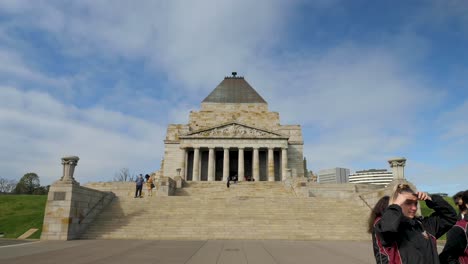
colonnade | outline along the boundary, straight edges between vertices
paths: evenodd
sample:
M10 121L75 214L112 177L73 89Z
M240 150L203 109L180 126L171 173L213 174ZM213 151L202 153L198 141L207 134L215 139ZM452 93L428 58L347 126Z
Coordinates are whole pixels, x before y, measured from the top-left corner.
M208 149L208 166L207 181L215 181L215 147L195 147L191 148L183 148L180 166L183 178L186 178L186 174L189 174L186 167L188 160L188 152L193 150L193 160L191 160L193 165L191 169L192 181L200 181L201 179L200 171L201 161L201 148ZM245 148L241 147L231 148L227 147L223 147L222 180L227 182L230 172L230 150L237 150L238 154L237 163L237 173L239 181L244 181L245 177L244 162L245 162L244 153ZM267 149L267 181L275 181L274 149L280 149L271 147L266 148L261 149ZM247 149L253 149L252 166L252 178L256 181L260 181L260 160L259 155L260 147L252 147ZM281 148L280 164L281 170L280 174L282 179L286 179L286 170L288 166L288 159L287 148Z

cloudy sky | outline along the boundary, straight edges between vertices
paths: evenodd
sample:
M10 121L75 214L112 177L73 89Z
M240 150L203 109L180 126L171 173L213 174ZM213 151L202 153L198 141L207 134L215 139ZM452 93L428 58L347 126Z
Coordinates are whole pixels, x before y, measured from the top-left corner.
M45 1L2 0L0 4L0 178L18 179L27 172L37 172L43 184L50 184L61 176L60 158L69 154L81 157L74 177L82 183L111 180L119 168L129 168L133 174L157 171L164 153L163 142L167 125L171 123L187 123L190 110L199 110L201 101L231 72L236 71L245 78L269 104L269 110L279 112L281 124L301 124L304 137L304 154L312 171L333 167L346 167L353 171L374 168L388 168L387 159L397 156L407 157L406 177L424 191L452 193L467 188L468 161L468 2L463 0L417 1L348 1L342 0L304 1L299 0L231 1L119 1L115 0Z

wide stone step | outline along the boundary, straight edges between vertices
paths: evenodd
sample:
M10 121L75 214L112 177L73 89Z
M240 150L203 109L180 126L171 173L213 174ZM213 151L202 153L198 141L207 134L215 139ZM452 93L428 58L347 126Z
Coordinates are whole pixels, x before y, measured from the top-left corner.
M97 218L90 226L82 238L95 239L250 239L291 239L300 240L323 239L331 240L340 239L354 239L359 240L371 238L366 232L366 220L370 211L358 198L343 199L316 197L297 197L293 191L287 188L280 182L242 182L233 185L228 189L225 182L189 182L186 187L178 190L175 196L164 197L156 196L140 198L132 198L132 189L126 190L132 186L121 184L119 191L122 195L118 196ZM341 221L346 218L346 222Z

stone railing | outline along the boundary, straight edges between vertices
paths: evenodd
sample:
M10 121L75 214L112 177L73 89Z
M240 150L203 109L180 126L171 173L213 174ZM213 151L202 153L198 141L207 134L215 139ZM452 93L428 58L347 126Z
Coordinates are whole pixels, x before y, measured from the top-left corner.
M42 240L65 240L78 239L88 226L95 218L113 199L116 196L110 192L105 192L81 186L73 177L74 168L80 158L72 156L62 158L63 170L64 174L60 179L50 186L44 217L43 229L41 237Z

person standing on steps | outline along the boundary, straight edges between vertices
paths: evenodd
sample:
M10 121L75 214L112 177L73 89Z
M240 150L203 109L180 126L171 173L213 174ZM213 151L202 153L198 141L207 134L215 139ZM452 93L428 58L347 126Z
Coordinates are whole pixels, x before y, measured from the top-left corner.
M135 197L133 198L138 198L136 197L142 198L141 193L142 193L142 189L144 181L142 174L140 174L136 180L135 179L136 185Z
M150 175L146 174L145 176L146 180L146 184L148 193L148 196L152 196L152 189L154 188L153 179Z
M447 241L445 245L443 250L439 256L441 263L456 264L468 264L468 190L462 191L453 196L454 201L456 206L458 206L460 212L459 219L453 227L448 231L447 236Z
M457 215L453 207L440 196L436 195L429 196L426 192L414 192L408 184L397 184L390 198L389 206L385 210L380 220L375 224L375 232L383 247L388 248L392 248L396 253L392 256L397 259L389 259L389 263L416 264L439 264L439 257L437 251L436 239L448 231L455 223L457 219ZM424 201L428 207L436 211L428 217L418 217L416 214L418 207L418 201Z

